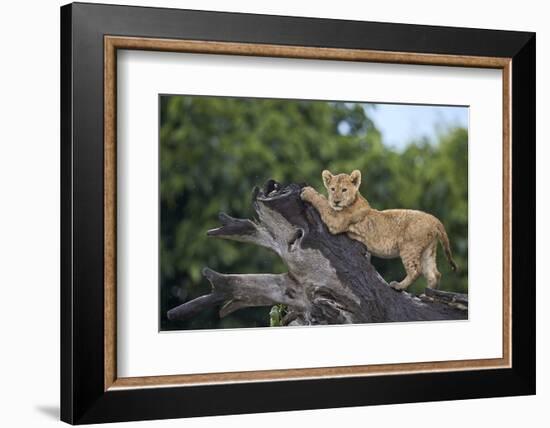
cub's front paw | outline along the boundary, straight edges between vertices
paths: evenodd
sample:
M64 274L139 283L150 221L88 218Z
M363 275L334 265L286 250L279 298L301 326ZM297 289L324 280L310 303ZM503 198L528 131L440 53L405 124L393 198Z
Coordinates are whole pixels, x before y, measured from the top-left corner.
M311 187L307 186L302 189L300 196L303 201L311 202L312 198L316 195L316 190Z
M389 284L390 287L398 291L403 291L403 288L402 288L400 283L396 281L391 281Z

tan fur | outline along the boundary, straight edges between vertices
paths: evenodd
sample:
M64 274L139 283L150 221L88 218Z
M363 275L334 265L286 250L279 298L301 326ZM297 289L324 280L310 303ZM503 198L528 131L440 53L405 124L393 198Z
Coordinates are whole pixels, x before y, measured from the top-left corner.
M301 198L310 203L318 210L322 219L332 234L345 233L352 238L364 243L369 251L377 257L388 258L400 257L406 271L406 277L400 282L391 281L390 285L397 290L406 290L421 274L425 277L430 288L437 288L441 275L437 268L436 259L437 241L440 241L453 270L457 269L451 253L449 242L444 226L436 217L421 211L401 209L395 209L380 211L371 207L368 202L359 192L361 181L361 173L357 169L350 174L342 174L334 175L325 169L322 174L323 181L328 193L328 199L310 187L302 189Z

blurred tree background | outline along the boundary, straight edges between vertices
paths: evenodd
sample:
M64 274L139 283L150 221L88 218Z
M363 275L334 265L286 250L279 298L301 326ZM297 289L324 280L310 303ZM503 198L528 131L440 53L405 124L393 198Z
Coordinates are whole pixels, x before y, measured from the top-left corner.
M438 246L438 266L443 275L440 289L449 291L468 292L468 136L465 128L452 127L439 132L437 141L412 141L401 151L382 144L382 136L369 116L369 106L356 103L192 96L176 96L160 97L160 267L161 297L160 314L161 330L233 328L269 326L269 307L243 309L221 320L216 310L207 311L187 321L168 321L166 310L208 292L211 285L201 276L201 269L206 266L223 273L281 273L286 269L275 254L256 246L206 237L206 230L220 226L216 216L223 211L235 217L252 218L251 193L254 186L263 184L269 177L281 182L305 182L324 193L320 172L325 168L335 173L362 170L361 192L376 209L401 208L418 209L436 215L445 225L460 272L453 273ZM401 280L405 273L399 259L385 260L373 257L372 262L387 281ZM420 294L426 286L422 277L408 291Z

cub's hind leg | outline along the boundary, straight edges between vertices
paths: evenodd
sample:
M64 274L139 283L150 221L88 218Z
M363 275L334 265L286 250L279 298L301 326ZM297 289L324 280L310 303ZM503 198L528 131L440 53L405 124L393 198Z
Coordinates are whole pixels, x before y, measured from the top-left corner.
M400 282L392 281L390 284L391 287L397 290L405 290L419 277L422 272L422 266L421 261L422 251L415 247L404 247L400 252L401 259L404 267L406 271L406 277Z
M427 287L433 289L438 288L441 276L441 274L438 270L436 261L437 251L437 241L434 241L423 251L421 260L422 266L422 273L427 281Z

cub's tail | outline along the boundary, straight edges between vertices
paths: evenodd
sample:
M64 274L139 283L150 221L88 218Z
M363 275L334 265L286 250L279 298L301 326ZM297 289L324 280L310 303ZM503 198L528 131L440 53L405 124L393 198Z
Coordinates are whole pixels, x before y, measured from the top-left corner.
M437 228L438 232L438 237L441 244L444 250L447 259L450 265L452 270L456 272L459 268L453 259L448 236L442 223L438 222Z

